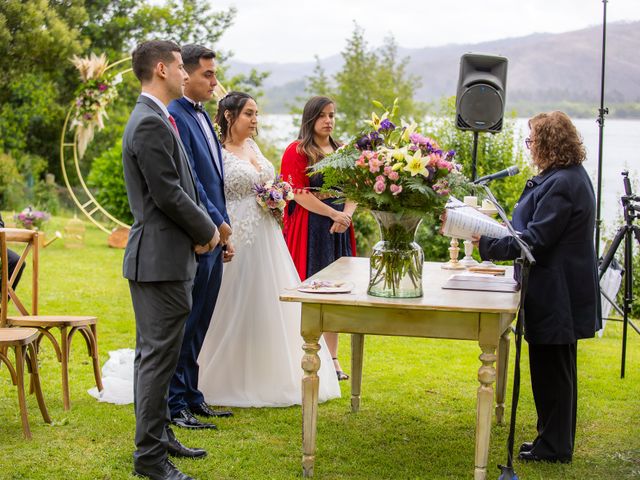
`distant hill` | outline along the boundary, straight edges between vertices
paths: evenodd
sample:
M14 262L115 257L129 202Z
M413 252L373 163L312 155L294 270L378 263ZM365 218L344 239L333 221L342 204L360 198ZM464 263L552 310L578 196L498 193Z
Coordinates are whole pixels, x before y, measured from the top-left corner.
M509 59L507 86L507 109L517 109L520 114L538 108L554 108L572 103L591 109L599 106L600 90L602 26L596 26L559 34L537 33L522 37L510 38L475 44L453 44L444 46L413 49L400 48L401 56L410 58L408 72L420 76L422 85L416 94L419 101L434 102L444 96L455 95L458 76L460 55L470 52L504 55ZM640 105L640 21L632 22L616 22L607 25L605 105ZM232 61L230 67L231 72L246 72L252 68L272 72L265 84L264 110L275 112L288 112L287 103L295 103L295 96L304 96L304 78L312 73L316 62L247 64ZM335 55L321 60L321 64L330 77L342 67L342 56Z

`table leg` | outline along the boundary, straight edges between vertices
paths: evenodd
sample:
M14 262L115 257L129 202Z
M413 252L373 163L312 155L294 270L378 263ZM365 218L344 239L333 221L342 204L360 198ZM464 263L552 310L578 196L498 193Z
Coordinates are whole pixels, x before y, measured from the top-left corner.
M363 359L364 339L364 334L351 334L351 341L351 409L353 413L359 412L361 391Z
M305 342L303 346L304 354L302 360L302 367L304 371L302 382L303 452L302 464L304 477L312 477L314 472L318 400L319 382L319 378L317 374L320 366L320 359L318 355L320 348L319 342L320 332L306 332L303 337Z
M501 335L498 350L498 362L496 388L496 408L495 406L496 421L498 425L504 425L504 419L505 401L508 372L508 363L510 348L510 327Z
M480 383L477 393L477 409L476 432L475 463L474 480L486 480L488 455L491 426L493 395L493 384L496 378L496 372L494 366L496 359L496 345L480 345L482 353L479 357L482 363L478 373L478 379Z

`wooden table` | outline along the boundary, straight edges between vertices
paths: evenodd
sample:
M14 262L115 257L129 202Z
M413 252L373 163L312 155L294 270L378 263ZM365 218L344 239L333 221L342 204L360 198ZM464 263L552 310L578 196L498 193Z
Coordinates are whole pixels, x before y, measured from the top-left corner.
M280 294L280 301L302 302L301 333L304 340L302 366L304 373L302 384L303 448L302 467L305 478L313 476L315 457L319 378L317 374L320 364L318 343L322 332L352 333L351 409L356 413L360 405L364 335L369 334L471 340L478 341L481 350L478 374L476 433L474 478L478 480L486 478L494 388L493 384L496 380L496 419L500 424L503 420L509 345L509 328L517 311L520 296L516 293L508 293L448 290L440 288L453 272L441 269L440 263L425 263L423 277L424 296L416 299L387 299L367 295L369 272L368 258L343 257L315 275L314 279L353 281L355 288L348 294L309 294L292 290ZM498 360L498 375L494 365ZM508 268L507 276L513 272Z

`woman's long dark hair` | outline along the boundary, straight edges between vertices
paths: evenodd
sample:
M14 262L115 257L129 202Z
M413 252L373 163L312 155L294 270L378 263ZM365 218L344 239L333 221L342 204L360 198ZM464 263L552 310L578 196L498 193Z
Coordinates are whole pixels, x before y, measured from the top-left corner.
M216 115L214 121L216 123L220 126L221 132L221 136L220 140L222 144L231 138L231 128L239 116L248 100L251 99L255 101L252 96L246 93L231 91L219 101ZM224 113L228 111L231 117L227 120Z
M306 155L310 164L314 164L323 158L325 154L319 146L314 142L314 127L317 120L325 107L332 103L335 107L335 102L330 98L323 96L315 96L308 100L304 107L302 116L301 125L298 137L299 143L297 149L298 153ZM330 136L329 141L335 151L341 144Z

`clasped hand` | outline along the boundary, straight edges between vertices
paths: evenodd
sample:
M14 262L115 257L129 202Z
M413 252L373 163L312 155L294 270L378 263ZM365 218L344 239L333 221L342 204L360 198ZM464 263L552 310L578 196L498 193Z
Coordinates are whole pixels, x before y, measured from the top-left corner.
M336 211L332 218L334 222L330 228L330 233L344 233L349 227L351 223L351 216L343 212Z

